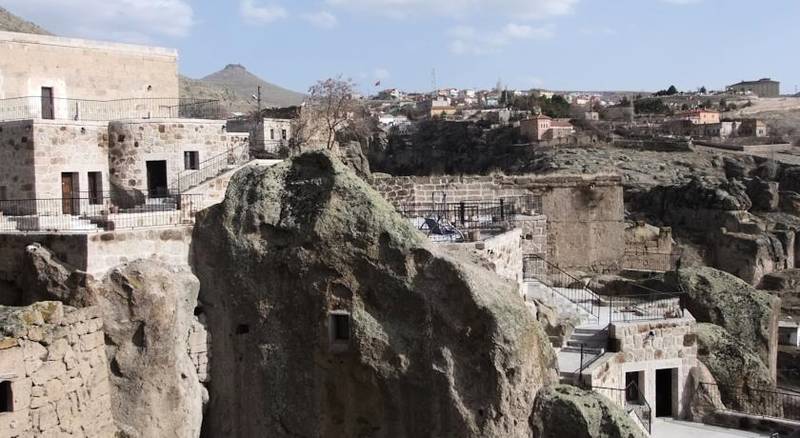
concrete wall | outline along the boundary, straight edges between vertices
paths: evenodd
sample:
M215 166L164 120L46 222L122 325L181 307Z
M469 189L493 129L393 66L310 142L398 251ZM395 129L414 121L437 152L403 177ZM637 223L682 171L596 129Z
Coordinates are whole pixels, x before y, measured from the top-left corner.
M6 336L0 343L0 380L10 381L13 395L13 412L0 413L0 430L5 437L53 436L64 437L112 437L115 432L111 411L110 388L102 321L98 307L73 309L54 302L42 302L26 308L5 308L3 324ZM16 318L8 318L8 311L16 312L29 321L21 325Z
M442 193L447 193L447 202L474 201L489 201L503 198L530 195L542 195L542 213L547 217L548 229L548 256L551 261L564 268L600 271L617 269L623 257L625 249L623 191L620 176L606 175L478 176L394 177L379 174L373 177L372 184L385 198L396 205L431 202L432 195L440 202Z
M107 100L134 98L173 98L179 96L177 60L177 50L121 44L40 35L0 32L0 99L41 95L41 87L52 87L56 98Z
M158 260L170 265L187 266L192 236L192 226L159 228L84 234L54 234L42 233L20 234L16 233L0 235L0 280L14 281L20 270L25 257L25 249L28 245L37 242L53 251L59 259L79 269L96 276L102 276L110 269L120 264L142 258Z
M146 162L152 160L167 160L167 179L171 185L179 177L192 173L192 171L185 172L184 163L184 151L198 151L200 163L221 154L231 148L248 143L247 135L227 134L225 121L195 120L187 119L152 119L148 120L134 120L112 121L109 125L109 155L111 179L115 186L127 190L136 190L146 194L148 186Z

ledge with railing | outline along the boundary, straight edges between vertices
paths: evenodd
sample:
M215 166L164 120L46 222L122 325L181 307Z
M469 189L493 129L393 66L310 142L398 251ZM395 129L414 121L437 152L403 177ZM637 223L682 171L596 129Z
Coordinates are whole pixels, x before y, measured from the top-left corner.
M535 281L545 286L553 292L561 296L594 317L598 317L601 305L599 296L589 289L584 281L575 277L556 265L547 261L543 256L534 254L523 256L523 280L528 281Z
M682 254L676 252L670 253L654 252L639 250L626 250L622 260L622 267L624 270L635 271L658 272L665 272L674 270L681 255Z
M686 307L685 303L686 295L682 293L651 292L647 293L623 296L603 297L608 304L609 321L613 323L621 323L645 321L676 319L684 318Z
M241 144L198 164L197 169L182 171L169 185L169 193L183 193L208 181L232 169L245 164L251 160L249 144Z
M107 121L128 119L176 118L220 120L226 118L227 113L218 100L183 98L138 98L111 100L106 101L64 98L51 98L39 96L0 99L0 121L36 119L86 121Z
M634 413L646 430L648 434L652 434L652 409L651 407L635 382L632 382L624 388L593 387L592 390L604 396L610 400L615 404L623 408L627 414Z
M195 215L202 207L202 195L177 194L160 197L147 197L140 194L123 196L118 193L104 192L100 193L78 193L74 197L43 199L0 200L0 232L78 232L107 231L148 227L172 226L192 223Z
M727 410L754 416L786 419L794 421L800 421L800 394L770 389L762 389L745 386L738 386L701 382L696 389L696 394L708 396L712 400L721 400Z

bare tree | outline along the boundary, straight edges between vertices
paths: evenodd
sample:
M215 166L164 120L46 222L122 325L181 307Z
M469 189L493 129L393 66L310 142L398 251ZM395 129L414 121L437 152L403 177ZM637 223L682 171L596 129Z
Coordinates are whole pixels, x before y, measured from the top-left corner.
M303 135L306 141L318 135L328 150L332 150L336 142L336 133L347 127L355 118L361 114L360 104L353 98L355 85L350 79L344 79L339 75L338 77L319 81L309 89L309 97L303 110L305 116L298 121L298 125L305 131Z

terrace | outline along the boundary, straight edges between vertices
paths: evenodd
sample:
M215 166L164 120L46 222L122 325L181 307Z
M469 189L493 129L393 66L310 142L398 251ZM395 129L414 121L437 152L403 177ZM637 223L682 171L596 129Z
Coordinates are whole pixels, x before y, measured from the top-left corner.
M49 96L27 96L14 98L0 99L0 122L9 121L37 119L53 120L92 121L108 121L128 119L173 118L224 120L227 115L219 101L183 98L142 98L111 100L106 101L64 98L57 98Z

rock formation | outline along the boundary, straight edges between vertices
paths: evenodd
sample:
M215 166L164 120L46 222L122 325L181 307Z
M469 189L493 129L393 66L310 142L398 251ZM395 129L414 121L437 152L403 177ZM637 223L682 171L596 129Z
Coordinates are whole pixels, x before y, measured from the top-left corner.
M200 436L203 401L207 396L189 352L189 335L203 329L194 315L199 287L198 279L186 268L170 268L158 262L139 260L113 269L101 282L63 263L48 248L35 244L28 247L23 271L17 280L23 290L23 300L27 303L48 299L60 301L81 307L92 305L99 310L98 315L102 315L107 359L111 385L111 402L108 406L122 437L170 436L191 438Z
M140 260L112 270L103 283L103 289L99 296L99 306L103 311L107 355L110 364L112 389L112 406L115 420L123 436L134 437L166 436L191 438L200 436L204 391L187 350L188 337L193 323L199 285L197 278L189 270L169 268L156 262Z
M533 438L643 438L647 436L641 428L616 405L597 393L566 385L560 385L541 390L536 399L533 414L530 419Z
M759 356L744 342L721 327L711 324L698 324L695 331L698 341L698 358L707 367L717 384L719 393L726 407L742 412L757 413L776 416L777 412L768 411L776 408L775 403L769 403L763 394L774 387L774 381L769 370Z
M210 399L203 430L205 436L337 437L344 436L399 437L449 436L470 437L528 437L528 421L538 389L554 380L554 355L547 338L522 301L515 284L433 247L370 187L336 159L324 152L310 152L268 169L247 168L234 175L224 202L201 215L195 230L194 265L202 284L201 297L212 338Z
M684 290L687 294L685 302L688 309L698 321L714 324L722 327L756 353L770 371L770 375L774 377L776 370L777 340L777 323L779 315L780 300L756 289L730 274L707 267L692 267L686 269L682 269L677 273L668 273L666 280L673 290Z

